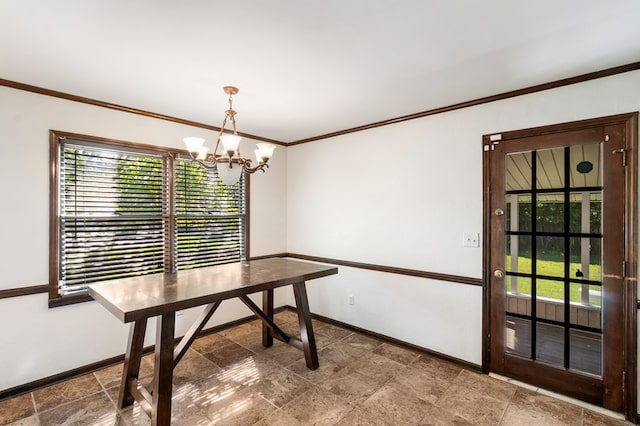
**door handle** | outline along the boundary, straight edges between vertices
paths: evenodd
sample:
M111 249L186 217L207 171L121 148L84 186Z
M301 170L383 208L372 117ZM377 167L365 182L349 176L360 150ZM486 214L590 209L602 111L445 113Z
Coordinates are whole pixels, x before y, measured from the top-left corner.
M493 274L494 274L494 277L499 278L499 279L504 278L505 273L501 270L495 270Z

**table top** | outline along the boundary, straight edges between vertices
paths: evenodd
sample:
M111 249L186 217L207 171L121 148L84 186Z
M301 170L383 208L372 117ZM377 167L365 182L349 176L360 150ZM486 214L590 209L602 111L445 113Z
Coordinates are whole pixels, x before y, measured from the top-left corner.
M274 288L301 282L338 273L337 267L283 258L268 258L259 260L179 271L174 273L155 274L102 282L89 285L89 294L122 321L128 322L177 311Z

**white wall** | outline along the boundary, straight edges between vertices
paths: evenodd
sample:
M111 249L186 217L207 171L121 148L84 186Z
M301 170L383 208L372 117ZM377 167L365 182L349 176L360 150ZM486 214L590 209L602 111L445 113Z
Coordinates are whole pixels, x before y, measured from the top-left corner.
M184 136L204 136L210 144L216 136L214 132L169 122L35 94L0 86L0 138L4 160L0 173L0 290L5 289L48 284L49 129L164 146L181 147ZM90 302L49 309L46 294L0 299L0 391L124 353L128 328L95 302ZM269 172L252 175L250 200L251 204L251 256L286 252L286 192L286 150L281 147L276 150ZM214 316L209 325L222 323L252 314L242 303L226 301ZM184 333L198 312L190 309L177 319L177 334ZM277 304L288 303L289 293L277 291ZM150 324L146 344L153 343L154 324ZM249 153L254 141L243 141L243 151Z
M278 148L269 172L251 177L251 255L289 252L480 278L482 270L482 249L462 248L462 232L482 232L482 135L492 133L640 110L640 71L611 77L288 148ZM184 135L200 135L212 140L213 133L186 126L0 87L0 135L5 160L0 172L0 289L46 284L48 252L48 129L58 130L168 146L179 146ZM342 267L338 275L309 282L308 287L311 311L474 363L481 363L481 287ZM0 390L19 385L123 353L128 329L95 302L48 309L46 294L0 300ZM243 307L228 301L214 317L212 324L224 322L250 313ZM178 328L183 332L195 312L188 312L178 319ZM289 291L278 293L280 303L294 304ZM355 306L347 303L349 294L355 295Z
M288 252L478 278L482 276L482 249L463 248L462 232L482 233L482 136L486 134L565 122L640 110L640 71L620 75L491 103L288 148L287 207L287 248ZM314 312L477 364L481 363L482 292L480 287L341 267L338 276L310 283L310 301ZM355 295L355 305L348 305L349 294Z

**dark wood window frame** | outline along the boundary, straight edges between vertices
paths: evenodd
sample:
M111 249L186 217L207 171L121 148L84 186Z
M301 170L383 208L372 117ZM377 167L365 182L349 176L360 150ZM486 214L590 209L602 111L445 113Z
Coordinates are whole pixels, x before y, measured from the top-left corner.
M124 141L60 131L50 130L50 186L49 237L49 307L54 307L93 300L84 292L65 294L61 293L60 282L61 274L60 263L62 259L61 246L61 187L60 183L61 175L61 149L66 142L117 150L136 152L163 157L165 162L163 177L166 187L166 208L163 214L165 221L171 225L167 227L169 234L164 245L164 272L176 270L176 259L178 255L174 242L180 217L176 210L176 182L178 178L175 173L176 165L180 159L190 159L188 151L140 143ZM244 192L241 196L244 200L244 212L239 214L244 231L240 231L241 245L239 261L249 257L249 179L245 177L244 186Z

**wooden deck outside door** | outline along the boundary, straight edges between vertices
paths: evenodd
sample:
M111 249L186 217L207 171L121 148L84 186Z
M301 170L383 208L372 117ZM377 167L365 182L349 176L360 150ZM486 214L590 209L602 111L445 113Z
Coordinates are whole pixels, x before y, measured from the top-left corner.
M636 390L636 206L637 113L539 128L516 131L485 137L485 324L484 369L489 371L596 404L635 418Z

